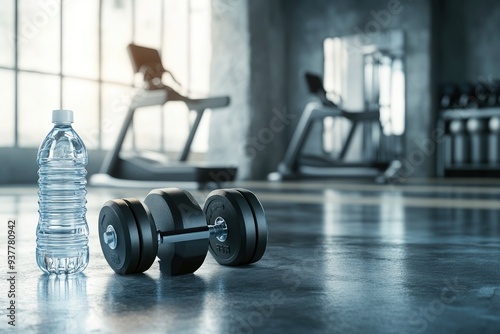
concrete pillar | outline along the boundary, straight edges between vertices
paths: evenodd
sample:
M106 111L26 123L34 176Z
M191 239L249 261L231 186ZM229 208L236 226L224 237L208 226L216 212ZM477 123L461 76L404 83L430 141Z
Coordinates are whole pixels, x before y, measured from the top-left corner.
M274 171L285 151L287 126L291 123L285 105L284 41L281 2L277 0L248 0L242 1L212 0L212 44L211 95L228 94L231 98L231 105L227 108L212 112L209 143L210 148L208 160L214 162L239 165L238 179L263 179L269 172Z

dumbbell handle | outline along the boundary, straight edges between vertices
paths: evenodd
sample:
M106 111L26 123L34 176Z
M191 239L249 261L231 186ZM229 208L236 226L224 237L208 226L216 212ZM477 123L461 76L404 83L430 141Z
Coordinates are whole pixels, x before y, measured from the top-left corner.
M196 240L207 239L210 237L215 236L220 242L224 242L226 240L228 233L227 225L225 221L222 217L216 217L214 225L210 225L176 231L158 231L158 243L173 243ZM117 236L115 231L110 224L103 235L103 240L111 249L115 249L117 245Z
M196 240L204 239L208 239L210 237L215 236L219 241L223 242L226 240L228 232L226 223L224 219L220 217L217 217L214 225L210 225L199 227L194 228L190 228L178 231L158 231L158 243L173 243Z

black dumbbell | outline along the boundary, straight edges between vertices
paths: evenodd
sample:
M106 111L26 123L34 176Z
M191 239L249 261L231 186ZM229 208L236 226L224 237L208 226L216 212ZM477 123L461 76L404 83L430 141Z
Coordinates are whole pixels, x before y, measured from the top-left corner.
M475 86L472 84L468 82L464 82L459 85L459 90L460 94L458 102L460 108L476 108L478 107L478 103L477 98L475 95Z
M492 80L490 83L489 81L487 85L489 89L489 97L487 101L487 106L490 107L494 107L500 105L500 80Z
M149 269L158 255L161 272L170 275L180 275L194 272L200 267L206 256L208 249L219 264L232 266L249 264L258 261L264 254L267 243L267 224L265 214L261 204L253 193L244 189L234 189L216 190L210 193L205 203L203 211L189 192L175 188L152 190L142 203L136 199L128 198L112 200L105 203L99 215L99 233L102 251L106 260L113 270L120 274L140 273Z
M487 159L487 127L484 120L479 118L471 118L466 121L466 128L469 134L469 139L468 143L469 145L470 159L472 163L477 164L485 163Z
M465 122L459 119L457 119L450 122L449 127L449 131L451 135L452 146L453 148L452 159L454 164L463 164L469 161L469 151L468 138L466 133L466 129Z
M441 98L440 105L441 103L441 108L446 109L448 109L456 107L458 103L459 95L460 97L459 91L456 85L450 84L446 84L442 86L441 91Z
M475 86L475 95L477 99L479 107L484 107L488 106L488 102L490 99L491 91L490 87L491 86L486 83L482 82L478 82Z
M500 153L499 155L500 147L500 117L495 116L489 119L488 124L488 128L489 132L488 137L488 163L493 164L491 165L497 164L500 160Z

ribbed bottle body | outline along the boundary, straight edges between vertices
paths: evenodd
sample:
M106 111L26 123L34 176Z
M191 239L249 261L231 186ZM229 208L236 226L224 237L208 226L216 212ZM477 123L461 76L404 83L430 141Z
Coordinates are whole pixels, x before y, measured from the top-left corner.
M45 272L59 274L71 274L81 272L87 267L89 258L88 239L88 225L86 219L86 167L88 159L85 147L79 137L69 125L56 125L41 145L38 156L39 212L39 219L36 232L37 238L37 247L36 256L39 267Z

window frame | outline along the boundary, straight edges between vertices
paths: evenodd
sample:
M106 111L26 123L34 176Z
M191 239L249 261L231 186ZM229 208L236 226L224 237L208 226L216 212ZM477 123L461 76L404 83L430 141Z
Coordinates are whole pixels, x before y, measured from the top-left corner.
M0 146L0 148L33 148L30 146L20 146L20 140L19 103L20 97L19 90L19 73L31 73L45 75L57 76L59 83L59 106L54 106L60 108L63 106L64 88L64 79L74 79L96 83L98 86L98 131L97 150L103 150L103 138L102 134L103 126L103 85L109 84L121 86L125 88L135 89L139 88L133 84L133 76L129 84L103 79L103 73L102 69L103 61L103 51L102 40L103 32L102 28L103 20L103 0L99 0L98 11L98 35L97 39L98 45L98 75L97 79L67 74L63 72L64 20L64 1L58 2L59 6L59 27L60 31L59 42L60 59L59 60L59 72L42 71L25 69L19 68L19 33L20 17L18 0L14 0L14 59L13 66L4 66L0 65L0 69L14 72L14 132L13 144ZM165 10L166 0L161 0L160 19L160 53L164 48ZM191 47L192 37L189 31L191 18L193 14L197 9L193 9L192 0L187 0L188 11L187 22L186 26L188 39L187 44L189 54ZM131 12L132 32L131 43L135 41L136 23L135 10L138 0L122 0L125 1L130 1L133 9ZM187 89L190 90L191 82L191 68L192 66L191 57L187 57L187 67L188 79L185 84ZM161 139L165 136L165 127L161 127ZM163 125L163 115L161 121ZM162 149L164 144L162 139Z

